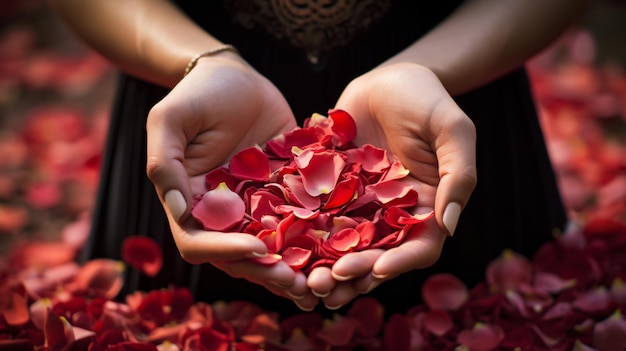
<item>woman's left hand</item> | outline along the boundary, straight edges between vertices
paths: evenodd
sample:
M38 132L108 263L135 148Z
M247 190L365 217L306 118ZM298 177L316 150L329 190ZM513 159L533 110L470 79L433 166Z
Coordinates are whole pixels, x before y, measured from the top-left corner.
M427 267L435 263L440 256L446 236L454 233L458 219L476 184L475 146L476 134L474 124L457 105L433 72L422 66L410 63L397 63L377 68L352 81L343 92L335 107L346 111L352 115L357 125L356 144L369 144L386 149L401 161L410 172L408 180L419 193L417 208L421 211L434 209L435 217L412 231L400 246L386 251L373 249L346 255L337 261L332 268L321 267L314 270L308 275L307 284L323 301L328 308L335 309L349 302L360 294L368 292L385 281L408 271Z

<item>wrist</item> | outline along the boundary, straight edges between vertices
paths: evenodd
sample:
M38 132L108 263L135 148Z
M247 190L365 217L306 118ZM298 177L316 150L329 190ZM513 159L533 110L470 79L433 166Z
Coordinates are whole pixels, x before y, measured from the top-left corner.
M199 61L204 58L216 56L220 55L225 56L229 54L234 55L238 58L240 57L237 49L233 45L227 44L222 45L218 46L203 52L199 53L192 58L188 63L185 69L183 76L184 77L190 73L193 68L195 68Z

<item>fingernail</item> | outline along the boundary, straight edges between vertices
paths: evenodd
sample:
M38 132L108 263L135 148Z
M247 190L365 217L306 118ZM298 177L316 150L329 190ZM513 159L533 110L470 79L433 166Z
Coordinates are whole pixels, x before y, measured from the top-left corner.
M330 310L337 310L344 306L343 305L331 306L330 306L326 304L324 304L327 309Z
M444 225L448 231L451 238L454 234L461 212L461 205L455 202L450 202L446 207L443 214L443 221Z
M295 294L289 291L285 292L293 299L296 300L300 300L306 297L306 294L300 295Z
M373 290L378 284L375 282L371 282L368 287L365 291L361 292L361 294L367 294Z
M324 298L330 295L331 292L330 291L325 293L321 293L317 292L314 290L312 290L313 295L315 295L315 296L320 298Z
M267 252L265 253L251 252L248 256L251 258L262 258L268 256L268 254Z
M165 202L173 218L177 221L179 220L186 210L187 204L182 194L179 190L173 189L167 192L164 196Z
M377 274L372 272L372 276L377 279L385 280L391 275L387 274Z
M338 281L347 281L355 278L355 276L354 275L350 276L345 276L339 275L333 272L331 272L333 278Z
M302 306L296 301L294 301L295 305L300 309L303 311L308 312L310 312L314 310L314 307L306 308Z

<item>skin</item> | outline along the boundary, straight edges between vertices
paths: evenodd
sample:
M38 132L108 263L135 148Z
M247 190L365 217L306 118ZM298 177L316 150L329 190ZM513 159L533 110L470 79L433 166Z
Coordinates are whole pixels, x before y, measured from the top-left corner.
M167 212L173 235L182 257L192 263L210 262L230 274L263 285L275 294L291 299L304 310L312 309L320 300L329 308L337 308L399 274L431 265L438 259L447 235L453 234L458 216L448 207L453 203L462 210L476 185L475 149L476 131L471 121L451 97L477 88L519 67L558 36L587 5L585 0L468 0L445 20L419 40L381 65L357 78L346 87L335 105L355 117L358 128L357 143L367 143L386 148L400 159L414 176L409 180L420 194L420 207L435 209L435 218L422 233L412 233L400 247L388 251L372 250L346 255L331 268L316 268L307 278L282 264L267 267L253 264L247 258L266 254L267 250L261 241L247 234L226 234L199 230L189 218L192 195L201 192L197 179L210 170L222 164L237 150L255 144L261 144L273 136L294 127L295 122L288 104L273 84L259 74L235 53L225 52L200 59L190 74L183 78L184 69L192 56L223 44L193 23L167 0L139 0L120 2L105 0L48 0L52 7L79 36L124 71L154 83L174 89L149 113L147 125L148 137L147 171ZM246 96L247 105L241 104L240 96Z

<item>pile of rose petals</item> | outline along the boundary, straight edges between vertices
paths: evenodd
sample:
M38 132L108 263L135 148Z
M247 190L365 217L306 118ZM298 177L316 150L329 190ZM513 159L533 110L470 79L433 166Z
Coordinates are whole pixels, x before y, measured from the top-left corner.
M121 262L103 259L93 260L82 266L72 263L16 275L5 273L0 281L0 348L10 350L158 350L162 351L247 350L279 350L302 351L327 350L537 350L613 351L626 349L626 258L626 224L607 218L594 220L583 227L573 226L540 249L531 260L507 249L486 268L484 282L470 289L455 276L445 273L433 275L422 285L422 302L402 314L385 315L383 302L366 297L356 299L345 314L326 318L314 312L282 316L245 301L207 303L195 300L187 288L177 287L129 294L122 300L116 299L126 268ZM123 256L130 268L153 276L161 267L162 255L158 246L146 237L132 236L124 243Z
M266 143L264 148L257 146L244 149L235 154L227 166L217 168L206 175L207 192L196 198L191 214L208 230L249 233L263 240L272 256L257 260L263 263L273 263L281 259L296 270L307 272L320 265L331 265L339 258L348 253L374 248L388 249L400 245L409 232L422 229L421 223L433 217L433 211L415 214L418 192L403 180L409 173L398 160L393 159L386 151L368 144L358 147L351 143L356 134L356 126L352 117L345 110L329 110L328 117L316 114L306 120L304 126L282 134Z

